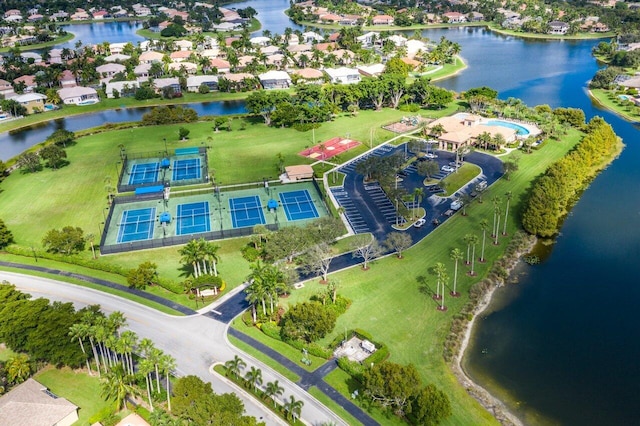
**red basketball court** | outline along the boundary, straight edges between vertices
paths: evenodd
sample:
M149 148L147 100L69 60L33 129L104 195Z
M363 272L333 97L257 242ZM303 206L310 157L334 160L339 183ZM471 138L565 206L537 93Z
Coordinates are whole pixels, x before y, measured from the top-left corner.
M345 138L335 137L324 142L303 150L298 154L313 159L325 160L348 150L360 145L360 142Z

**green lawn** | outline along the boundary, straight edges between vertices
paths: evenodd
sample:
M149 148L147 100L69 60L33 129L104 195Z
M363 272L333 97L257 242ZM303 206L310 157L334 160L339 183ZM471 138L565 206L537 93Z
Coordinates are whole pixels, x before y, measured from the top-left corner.
M360 422L350 414L340 405L335 402L316 387L312 386L308 391L310 394L331 410L347 423L348 425L353 426L362 425L362 423Z
M628 105L624 105L618 95L618 93L609 90L597 89L591 89L590 93L593 98L605 108L630 121L637 121L640 116L640 109L636 106Z
M481 173L481 169L474 164L469 163L465 163L455 172L450 174L443 179L445 192L441 196L446 197L453 194Z
M228 336L230 343L239 349L259 360L294 383L301 379L300 377L286 368L276 361L256 349L233 336L229 335Z
M100 395L101 391L99 379L95 376L90 376L83 372L76 372L68 368L59 369L51 368L47 368L34 375L35 380L36 380L44 385L55 394L65 398L79 407L78 414L80 419L74 424L80 426L91 425L90 419L97 414L101 412L106 412L114 407L114 403L105 401ZM94 421L98 419L91 419Z

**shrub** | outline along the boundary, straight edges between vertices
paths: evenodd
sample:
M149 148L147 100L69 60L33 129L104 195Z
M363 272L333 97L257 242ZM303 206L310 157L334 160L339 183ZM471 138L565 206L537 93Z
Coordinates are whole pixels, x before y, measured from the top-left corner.
M420 105L414 103L410 103L408 104L404 104L399 106L398 108L400 111L411 112L418 112L420 109Z
M339 368L340 368L356 380L362 384L362 379L364 372L364 366L357 362L348 360L346 357L343 357L338 359L337 363Z
M252 245L247 245L241 249L241 252L244 259L250 262L255 262L260 256L260 252Z
M270 337L277 340L281 340L280 331L280 327L276 324L272 322L266 322L261 324L259 328L260 328L263 333L269 337Z

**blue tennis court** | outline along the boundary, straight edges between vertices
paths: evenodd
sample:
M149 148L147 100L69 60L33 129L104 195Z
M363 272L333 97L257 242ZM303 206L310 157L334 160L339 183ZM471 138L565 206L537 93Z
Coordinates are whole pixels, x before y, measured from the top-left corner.
M200 158L194 158L192 159L174 160L173 164L172 173L172 180L175 181L193 179L201 179L201 165Z
M158 162L153 162L151 163L140 163L134 164L130 172L129 179L129 185L137 185L158 182L158 176L160 168Z
M266 222L262 208L261 202L259 196L247 196L249 197L231 198L229 200L229 205L233 228L247 227L259 224L266 224Z
M280 200L286 214L287 220L291 221L309 219L318 218L319 216L318 212L314 204L308 191L306 189L287 192L281 192L279 195Z
M156 208L142 208L144 209L128 210L123 211L118 231L117 242L122 243L145 240L153 238Z
M205 201L186 204L181 204L177 206L176 225L176 231L177 235L193 234L207 232L211 231L210 213L209 202L206 201Z

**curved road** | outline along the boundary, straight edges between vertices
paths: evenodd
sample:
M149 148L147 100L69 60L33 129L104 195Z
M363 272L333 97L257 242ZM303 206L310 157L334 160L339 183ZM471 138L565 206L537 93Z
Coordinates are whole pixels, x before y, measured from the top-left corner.
M231 346L226 338L227 324L202 315L195 315L180 317L168 315L123 298L91 289L45 278L35 277L0 270L0 280L9 281L22 291L29 293L35 298L40 297L63 302L72 302L77 308L92 304L100 304L105 313L121 310L128 320L127 327L135 332L142 338L150 338L158 348L172 355L176 360L177 365L176 372L178 376L195 375L211 383L214 390L219 393L235 393L243 400L247 414L255 417L270 426L284 424L281 420L239 388L211 373L210 366L217 362L224 362L239 354L246 362L247 369L254 365L262 370L264 383L276 380L286 389L281 399L288 399L291 394L298 400L304 401L302 416L306 423L314 425L332 421L335 425L345 425L344 421L302 389L267 366Z

